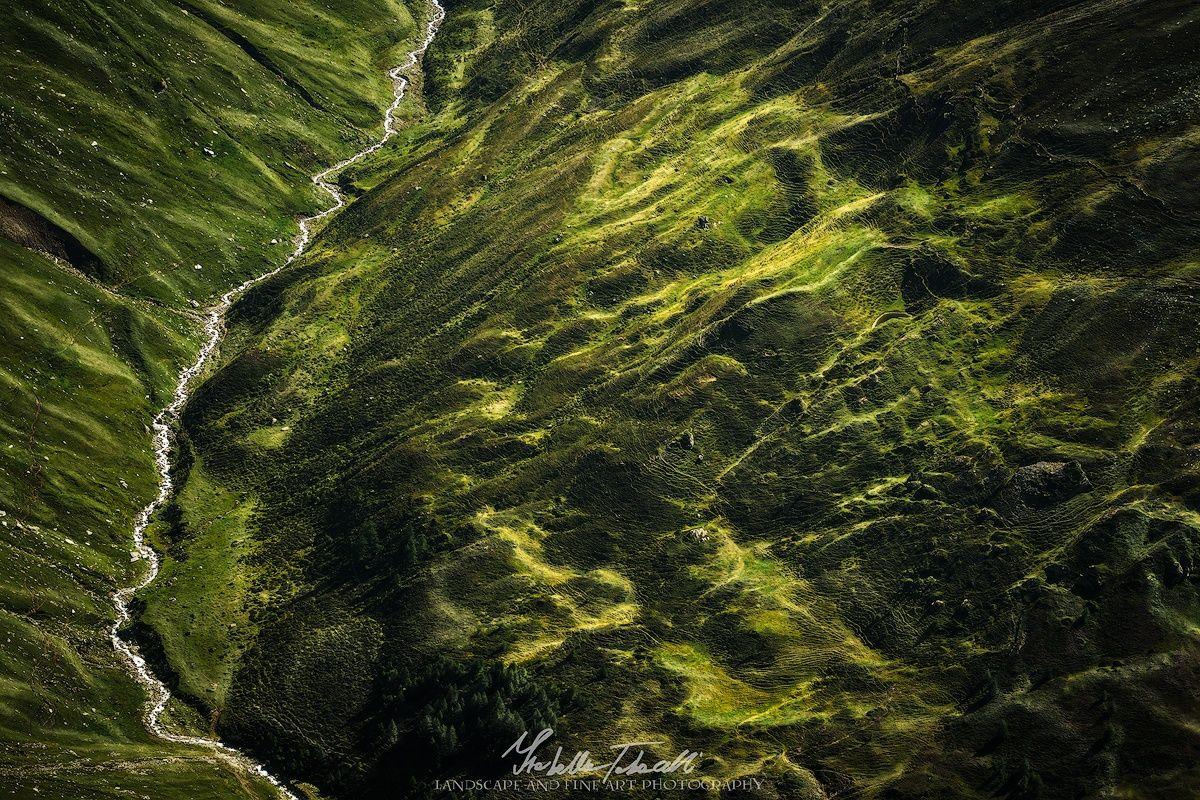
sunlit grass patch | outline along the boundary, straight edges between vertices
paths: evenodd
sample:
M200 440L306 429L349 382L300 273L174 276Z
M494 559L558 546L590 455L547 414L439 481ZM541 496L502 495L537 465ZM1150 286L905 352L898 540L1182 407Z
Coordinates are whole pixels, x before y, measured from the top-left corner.
M178 502L183 510L180 528L166 531L161 524L152 530L160 547L170 552L170 536L184 535L188 554L187 561L167 560L157 581L140 595L148 602L144 620L155 629L176 673L182 690L213 708L222 708L241 649L251 639L254 629L249 623L248 608L267 599L254 594L255 572L249 561L257 547L252 536L251 518L255 501L210 481L200 460L192 466Z

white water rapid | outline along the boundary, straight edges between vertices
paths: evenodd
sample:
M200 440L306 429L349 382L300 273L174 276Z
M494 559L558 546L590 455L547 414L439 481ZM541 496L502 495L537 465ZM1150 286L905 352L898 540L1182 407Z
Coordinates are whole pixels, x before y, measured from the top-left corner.
M388 72L394 86L394 99L385 113L382 136L378 141L347 159L312 176L313 182L331 196L333 205L321 212L300 221L300 230L294 250L283 264L247 281L225 293L207 315L204 328L205 340L194 362L182 371L171 401L153 420L153 449L159 476L158 495L137 515L133 532L132 560L148 564L135 583L117 591L113 598L117 616L109 632L113 646L128 664L133 675L146 690L148 697L144 712L145 726L156 736L167 741L204 747L228 762L271 783L283 797L296 800L296 795L262 765L240 751L214 739L172 733L162 725L161 716L171 696L165 684L152 674L145 660L135 646L122 638L118 633L131 619L130 604L137 592L151 583L160 571L160 557L146 541L145 532L154 514L170 497L174 487L170 476L174 438L173 429L190 395L191 384L216 351L223 334L226 313L238 297L256 284L277 274L303 254L311 242L314 226L346 206L348 202L332 179L342 170L381 148L397 132L395 114L406 93L410 81L402 74L416 65L431 43L446 13L438 0L432 0L433 12L420 45L408 54L404 62Z

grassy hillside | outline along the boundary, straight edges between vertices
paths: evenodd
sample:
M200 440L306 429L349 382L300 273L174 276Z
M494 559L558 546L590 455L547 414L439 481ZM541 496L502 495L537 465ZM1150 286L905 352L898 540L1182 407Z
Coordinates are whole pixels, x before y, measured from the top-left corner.
M156 491L147 425L198 348L200 312L214 295L277 264L290 250L297 215L325 205L306 175L374 138L392 89L384 73L416 30L404 5L384 2L72 2L21 3L0 28L3 83L0 93L0 394L0 620L4 642L0 680L0 793L7 797L269 797L266 788L216 763L202 750L170 746L150 738L141 725L142 692L117 661L107 636L113 589L131 580L129 552L133 516Z
M167 534L173 580L147 593L148 613L184 688L220 714L217 730L341 797L422 789L428 776L488 774L514 732L552 718L567 752L636 739L705 751L704 776L763 776L763 797L1181 797L1196 794L1197 557L1197 206L1188 186L1196 171L1197 9L1186 2L855 2L456 3L427 61L426 116L354 176L363 193L298 267L258 288L238 307L221 369L202 387L186 416L190 469ZM200 652L188 621L220 608Z

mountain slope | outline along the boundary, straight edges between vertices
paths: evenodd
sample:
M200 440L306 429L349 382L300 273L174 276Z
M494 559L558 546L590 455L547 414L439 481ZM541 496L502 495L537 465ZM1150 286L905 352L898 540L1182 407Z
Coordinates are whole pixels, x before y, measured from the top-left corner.
M216 762L207 750L166 744L149 736L140 720L144 694L118 661L108 637L114 589L131 582L130 539L134 515L157 490L147 424L173 390L179 368L193 360L202 333L198 309L235 284L274 266L290 251L295 215L324 206L307 176L319 166L335 162L376 132L392 89L384 71L415 31L404 6L390 3L68 2L24 3L5 17L0 115L0 316L4 342L0 346L0 619L5 647L0 679L0 784L6 796L75 798L138 795L161 797L272 797L267 788Z
M238 308L223 367L199 392L184 421L192 460L169 539L178 586L195 579L194 560L229 535L249 546L256 579L241 597L254 639L229 649L230 684L194 672L182 631L217 595L201 586L172 608L165 587L147 593L148 613L184 683L220 685L221 733L340 795L426 789L429 776L499 774L496 758L518 732L552 718L566 752L630 740L664 742L658 755L703 749L705 776L763 776L768 797L1186 796L1194 792L1196 620L1196 202L1185 188L1196 169L1196 9L1182 2L853 2L836 5L677 1L661 3L455 4L427 62L427 117L355 176L365 193L324 235L304 264L255 290ZM213 495L238 506L234 533L215 531Z
M661 756L702 749L701 775L763 777L763 797L1191 796L1196 793L1196 423L1196 9L1182 2L805 2L518 3L456 4L427 59L426 113L351 177L361 198L332 224L307 258L239 303L221 364L188 407L179 496L152 533L168 557L160 580L143 593L142 636L193 706L172 709L337 796L422 794L433 776L498 774L498 754L521 731L552 723L565 750L653 739ZM197 344L193 308L286 251L290 216L318 202L304 175L352 149L388 97L382 70L412 27L398 5L194 2L25 4L5 27L0 193L5 411L0 417L4 655L0 783L16 797L262 795L198 753L151 741L139 724L140 693L115 661L104 636L112 587L125 581L129 520L154 489L145 424Z

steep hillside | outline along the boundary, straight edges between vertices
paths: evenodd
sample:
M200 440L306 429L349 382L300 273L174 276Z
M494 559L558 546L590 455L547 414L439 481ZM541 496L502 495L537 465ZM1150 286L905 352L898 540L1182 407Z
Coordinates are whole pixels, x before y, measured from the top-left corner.
M364 195L331 226L304 263L255 290L238 308L222 364L187 410L185 487L158 536L171 557L145 611L186 694L219 714L218 732L345 798L427 792L431 776L499 774L498 755L518 731L552 721L566 752L624 741L660 741L659 755L702 749L705 777L761 776L763 797L1186 797L1200 793L1196 655L1200 542L1197 484L1197 168L1200 9L1186 2L806 2L512 3L456 3L428 61L427 116L355 175Z
M0 793L7 797L271 797L267 787L212 761L205 749L170 746L147 735L140 716L145 696L116 657L108 637L114 589L131 581L130 540L134 515L156 491L148 423L169 396L181 366L193 360L200 336L200 310L227 288L277 265L290 250L297 214L324 207L329 200L313 188L307 174L352 152L376 132L392 89L385 72L416 30L404 6L389 2L166 2L135 0L119 3L55 0L8 8L1 29L0 148L0 602Z

